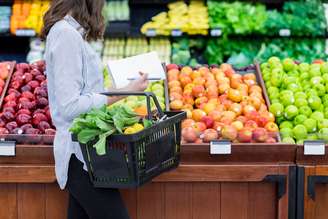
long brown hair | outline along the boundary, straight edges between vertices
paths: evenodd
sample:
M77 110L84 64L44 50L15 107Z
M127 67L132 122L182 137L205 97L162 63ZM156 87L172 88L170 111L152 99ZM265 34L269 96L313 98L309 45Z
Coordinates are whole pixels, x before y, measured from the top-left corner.
M44 25L41 34L41 38L45 40L50 30L54 24L64 18L68 13L86 30L85 39L89 41L92 40L97 40L102 38L105 28L104 19L102 15L102 10L104 6L104 0L53 0L49 9L46 13L44 17Z

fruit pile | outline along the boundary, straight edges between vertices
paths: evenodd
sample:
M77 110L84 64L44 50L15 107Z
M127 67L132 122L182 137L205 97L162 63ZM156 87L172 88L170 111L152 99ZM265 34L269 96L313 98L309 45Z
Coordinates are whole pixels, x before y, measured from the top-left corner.
M35 135L40 134L53 135L55 134L55 130L52 124L48 103L47 82L46 78L44 74L45 68L45 64L42 60L38 62L30 65L25 63L20 63L15 66L15 71L9 84L9 89L4 99L4 104L0 116L0 134L31 134Z
M187 66L180 68L174 64L169 64L167 68L170 104L171 110L182 110L187 112L188 119L184 120L182 124L182 133L183 141L189 143L195 143L208 142L219 139L227 139L233 142L241 142L245 143L254 142L262 142L273 143L277 141L277 137L278 127L275 123L274 115L268 111L263 97L261 87L257 85L256 76L254 73L247 73L243 75L236 73L229 64L223 64L219 67L213 67L209 68L204 66L197 69L193 69Z
M7 77L8 78L11 68L11 67L10 63L6 62L0 62L0 96L4 90L5 85L6 81Z
M152 21L147 22L142 26L141 31L145 35L149 29L154 29L157 35L167 36L171 35L172 30L179 30L190 35L200 34L203 35L207 35L209 26L208 23L208 14L207 7L202 2L198 1L191 1L189 6L181 0L177 2L171 3L168 5L169 11L167 12L162 12L152 18Z
M272 57L266 62L261 64L261 69L271 103L270 110L275 116L279 125L282 141L286 143L292 143L303 144L303 140L314 140L319 139L328 140L328 63L318 60L311 64L305 63L296 63L293 59L287 58L281 61L278 57Z
M105 18L106 21L126 21L130 20L130 15L129 4L127 0L122 0L118 1L106 1L105 8L104 6L103 14Z
M12 34L16 34L16 30L21 29L31 29L35 31L38 35L41 31L43 24L43 17L45 13L48 9L50 4L50 0L35 0L27 1L19 0L15 0L13 6L11 20L11 25L10 29Z
M146 116L148 112L147 111L147 107L146 98L143 96L130 96L112 105L115 106L120 105L124 105L130 107L136 113L140 116ZM165 98L164 81L157 81L155 82L151 82L148 86L145 92L151 92L155 94L158 101L162 110L165 110ZM151 106L152 110L156 110L155 106L153 101L151 99Z

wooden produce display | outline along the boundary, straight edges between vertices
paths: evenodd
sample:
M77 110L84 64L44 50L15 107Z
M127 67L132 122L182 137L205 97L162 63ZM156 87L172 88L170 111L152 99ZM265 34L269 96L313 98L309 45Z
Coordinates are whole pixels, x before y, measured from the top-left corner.
M295 164L296 146L278 143L229 143L221 140L207 143L181 144L181 162L178 168L157 177L152 182L137 189L120 190L132 219L178 219L203 218L210 219L218 218L227 219L232 218L261 219L291 219L295 218L296 182L296 168ZM0 156L0 219L61 219L66 218L68 192L61 191L56 183L54 168L53 146L37 144L32 145L18 143L15 148L15 156Z

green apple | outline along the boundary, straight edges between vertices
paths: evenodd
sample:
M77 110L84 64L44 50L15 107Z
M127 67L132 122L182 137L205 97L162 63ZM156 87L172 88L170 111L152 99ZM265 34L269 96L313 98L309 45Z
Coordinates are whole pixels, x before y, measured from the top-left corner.
M298 98L296 99L294 105L295 103L295 106L299 107L303 106L307 106L308 104L307 100L304 98Z
M316 111L312 113L310 117L311 118L317 121L320 121L324 119L324 114L322 112Z
M306 140L318 140L318 135L315 133L311 133L309 134L308 135L308 136Z
M325 108L323 104L322 103L320 107L317 111L321 112L324 112L325 110Z
M300 124L298 125L296 125L293 129L293 136L298 140L302 139L306 139L307 135L307 130L305 126Z
M280 96L279 93L275 93L273 94L269 94L269 98L272 99L279 99Z
M293 76L285 76L283 79L283 85L287 87L289 84L296 83L298 80L298 78Z
M282 62L284 70L287 72L292 71L294 69L295 65L294 60L290 58L285 58Z
M313 86L315 87L314 88L317 92L318 96L323 96L326 92L326 87L322 84L317 84Z
M320 130L318 134L319 139L321 139L327 141L328 141L328 128L324 128Z
M301 73L299 77L302 81L305 80L309 80L310 78L310 74L308 72L304 72L302 73Z
M272 86L279 87L280 86L282 82L282 78L278 76L274 77L272 76L270 80Z
M288 83L287 89L292 91L294 93L302 90L302 88L296 83L290 83L289 85Z
M320 98L317 96L310 96L308 99L309 106L314 110L316 110L320 109L322 103Z
M280 133L283 138L288 137L292 137L293 136L293 132L292 128L282 128L281 130L280 128Z
M293 92L289 90L283 90L279 93L282 95L288 95L293 96Z
M328 94L328 83L325 84L325 89Z
M314 132L317 130L317 121L311 118L309 118L305 120L303 124L306 128L309 133Z
M309 72L311 77L320 76L321 74L321 68L320 64L311 64L310 66L310 70Z
M317 125L318 129L327 128L328 128L328 119L323 119L319 121L318 120Z
M294 104L295 100L293 96L294 95L282 95L281 97L280 95L280 100L282 104L286 107L287 106Z
M269 95L278 93L279 95L279 89L276 87L272 86L268 88L267 91Z
M260 66L263 72L263 69L267 68L271 68L269 67L269 63L265 62L263 62L263 64L262 62Z
M296 70L291 70L293 71L289 71L288 74L289 76L299 78L299 72ZM298 79L297 81L299 81Z
M310 85L309 81L303 81L302 84L303 90L306 91L312 88L311 83Z
M151 91L160 90L164 90L164 86L160 84L156 83L157 84L153 84L151 88L153 90Z
M275 115L275 117L283 116L282 115L284 110L284 106L280 103L274 103L270 105L269 110L269 111Z
M323 62L325 63L321 64L321 68L320 69L322 74L324 74L328 73L328 63L327 62Z
M297 116L299 112L298 113L298 109L297 107L293 105L290 105L286 107L284 111L285 113L284 115L287 120L292 119L296 116Z
M271 78L271 74L263 74L263 80L265 81L269 81Z
M313 77L310 79L310 83L313 85L319 84L324 82L323 78L319 76L314 76L316 77Z
M306 93L308 97L313 96L318 96L318 94L316 90L314 89L308 89L306 92Z
M303 124L304 122L307 118L305 115L301 114L300 114L296 116L295 116L294 120L292 121L294 121L294 125Z
M309 106L301 106L299 109L299 113L304 115L308 117L312 114L312 110L311 109Z
M304 92L300 91L298 93L297 91L294 95L295 99L301 98L305 98L306 100L307 96Z
M274 65L281 62L279 58L274 56L273 56L268 59L268 64L271 66L269 67L274 66L276 66Z
M153 92L156 96L157 97L163 97L164 95L164 90L154 90Z
M322 77L325 83L327 83L328 81L328 73L326 73L322 75Z
M310 65L307 63L302 63L300 64L299 65L299 71L303 73L304 72L308 72L310 69Z
M270 81L266 81L265 83L265 87L271 87L272 86Z
M271 104L278 103L280 103L280 100L276 98L274 98L270 100Z
M284 121L280 123L279 128L281 129L286 128L290 128L291 130L294 126L292 122L290 121Z
M286 137L282 139L282 143L289 144L295 144L295 140L291 137Z

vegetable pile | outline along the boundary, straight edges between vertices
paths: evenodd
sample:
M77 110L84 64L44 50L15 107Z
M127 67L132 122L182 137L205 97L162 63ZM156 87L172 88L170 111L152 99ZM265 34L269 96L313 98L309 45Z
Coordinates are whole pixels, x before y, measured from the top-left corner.
M326 23L324 13L324 9L322 5L319 1L302 1L300 2L292 1L284 3L281 13L276 10L266 10L265 6L261 4L254 4L242 2L238 2L228 3L226 2L208 1L209 17L210 28L221 28L224 35L237 34L243 35L248 34L278 35L280 30L284 29L288 29L291 31L291 35L300 36L324 36L326 27Z
M118 105L109 107L105 106L99 109L93 109L89 112L81 115L73 121L72 126L69 131L76 135L79 142L85 144L97 140L97 142L92 146L95 148L98 155L102 155L106 154L106 140L110 135L115 134L133 134L151 126L152 125L152 121L146 119L142 119L126 105Z
M12 78L9 84L9 89L4 99L4 103L3 108L0 114L0 134L30 134L37 135L39 134L54 135L56 130L52 124L50 112L48 104L47 81L44 74L45 68L45 64L42 60L33 64L21 63L16 65Z

